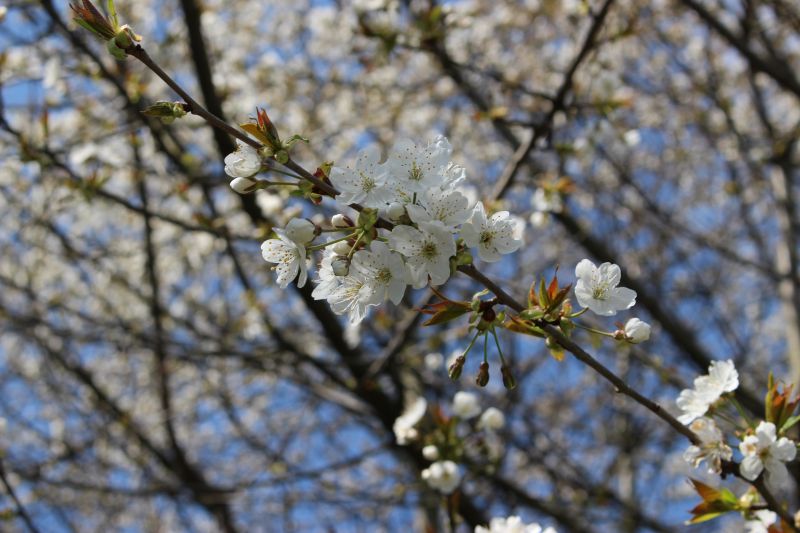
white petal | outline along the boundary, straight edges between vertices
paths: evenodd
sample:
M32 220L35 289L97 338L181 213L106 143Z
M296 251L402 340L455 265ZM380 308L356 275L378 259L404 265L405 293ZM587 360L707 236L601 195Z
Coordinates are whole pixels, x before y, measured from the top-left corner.
M631 289L623 287L619 287L611 290L611 296L609 300L612 306L617 310L622 310L630 308L634 306L636 302L637 293Z
M791 461L796 457L797 451L795 443L786 437L782 437L775 443L771 446L771 456L778 460L786 462Z
M762 471L764 466L760 458L757 456L750 455L745 457L740 464L740 474L746 479L753 481L759 476Z
M576 267L575 272L575 276L586 283L590 283L593 276L597 269L595 265L589 259L584 259L580 261Z
M610 287L615 287L619 284L621 277L621 271L619 266L615 264L606 262L601 264L598 269L600 278L606 282L607 282Z

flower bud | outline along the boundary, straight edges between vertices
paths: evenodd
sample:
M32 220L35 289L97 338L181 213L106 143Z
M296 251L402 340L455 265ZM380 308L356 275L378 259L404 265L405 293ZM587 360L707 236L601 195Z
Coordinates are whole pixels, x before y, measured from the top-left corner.
M497 317L496 313L492 307L489 307L483 311L482 318L485 322L492 323Z
M651 327L648 323L644 322L637 318L632 318L627 321L624 328L625 336L629 342L634 344L646 341L650 338Z
M349 272L350 261L345 257L339 256L332 260L331 266L333 273L337 276L347 276Z
M353 221L348 217L342 214L336 214L331 217L331 225L335 228L348 228L353 226Z
M450 366L448 370L448 374L451 380L457 380L461 375L466 359L465 355L459 355L455 360Z
M238 177L230 182L230 187L236 192L240 194L247 194L256 190L258 185L257 182L248 178Z
M292 240L298 243L304 244L312 241L317 234L317 227L310 221L303 218L294 218L285 226L286 235Z
M397 220L406 214L405 208L401 203L397 202L392 202L388 207L386 212L387 216L390 220Z
M509 390L515 389L516 385L516 381L509 366L503 365L501 368L501 373L504 387Z
M346 241L342 241L333 245L332 249L336 254L341 255L347 255L350 251L352 247L351 244Z
M424 458L430 461L434 461L438 460L440 456L438 448L434 445L428 445L422 448L422 454Z
M488 383L489 379L489 363L484 361L480 364L479 371L476 377L476 384L481 387L485 387Z

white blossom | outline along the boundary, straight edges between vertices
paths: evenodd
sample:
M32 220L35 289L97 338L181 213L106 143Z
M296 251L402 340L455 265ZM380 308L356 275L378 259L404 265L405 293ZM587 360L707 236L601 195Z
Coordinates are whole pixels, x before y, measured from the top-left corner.
M416 223L438 221L452 231L469 219L471 212L468 199L458 190L443 190L435 188L429 190L419 197L416 204L408 204L405 208L411 220Z
M466 181L466 170L461 166L450 162L447 167L444 174L444 179L440 188L443 190L451 190L456 188Z
M595 313L602 316L614 316L617 311L630 308L635 304L636 292L624 287L617 287L621 278L621 272L618 265L610 263L604 263L597 267L589 259L584 259L576 265L575 273L578 280L575 287L575 294L578 302L583 308L588 308Z
M297 283L298 287L303 287L307 279L306 251L304 245L293 240L281 228L274 230L278 238L264 241L261 246L262 255L266 262L275 263L274 269L277 273L277 283L282 288L286 288L290 282L299 276Z
M418 437L418 432L415 427L425 415L427 408L427 401L422 397L418 397L408 405L400 416L394 421L393 428L397 444L402 445L406 445Z
M718 400L725 393L734 391L739 385L738 374L732 361L728 360L725 361L712 361L708 374L694 379L694 388L682 390L676 402L683 413L677 418L682 424L689 424L695 419L704 415L710 406Z
M402 258L399 254L390 251L387 245L380 241L374 241L368 250L360 250L353 255L352 267L364 277L375 300L371 303L379 304L388 298L395 304L399 304L405 292L407 284L407 272Z
M403 139L397 142L390 152L385 166L397 181L400 190L410 195L417 193L423 193L434 187L438 187L444 182L444 178L452 151L452 147L446 138L440 135L425 147L418 146L411 139Z
M797 451L795 443L786 437L777 438L775 425L771 422L761 421L757 427L754 435L747 435L738 446L744 457L740 465L740 472L744 478L753 481L765 470L765 480L769 486L776 489L783 488L789 485L790 477L785 463L794 459Z
M460 391L454 395L452 406L453 413L460 418L465 419L469 419L479 415L481 411L477 396L472 393Z
M366 148L358 154L354 168L333 167L330 172L330 180L334 187L338 189L340 193L335 199L344 204L358 203L368 207L376 208L385 205L390 198L390 191L386 186L388 175L386 171L379 163L380 156L378 147L373 145Z
M419 229L404 225L395 226L389 237L390 248L404 255L410 272L413 288L423 288L427 283L427 277L430 275L432 285L440 285L446 282L450 275L450 264L449 260L456 252L455 242L452 234L441 223L437 222L424 222L419 224Z
M473 248L477 247L479 257L485 262L495 262L501 259L501 255L514 252L521 246L522 242L518 235L519 231L519 221L511 216L507 211L495 212L491 217L487 217L483 204L479 201L474 207L470 219L461 227L461 236L469 247Z
M436 352L432 352L425 355L424 360L425 367L432 371L440 370L444 362L444 356L440 353Z
M317 285L312 292L312 297L316 300L327 299L341 283L341 277L336 275L331 264L338 256L329 248L324 248L323 256L317 271Z
M640 343L649 340L651 332L651 326L647 323L637 318L631 318L625 323L624 330L625 336L628 341L634 344Z
M439 459L440 455L438 448L434 445L425 445L422 450L422 454L424 458L430 461L435 461Z
M224 158L225 173L231 177L236 178L247 178L252 176L259 172L261 168L261 160L255 148L236 139L237 146L236 150Z
M483 526L476 526L475 533L557 533L553 527L543 528L537 523L525 524L519 516L510 516L506 518L499 517L492 518L488 528Z
M341 282L330 294L326 299L336 315L347 314L351 324L359 324L366 316L368 307L374 303L374 289L367 282L366 278L360 273L350 269L349 273L344 276L339 276Z
M682 457L696 469L704 459L707 463L709 473L721 474L721 460L730 460L732 457L732 450L724 441L722 433L712 418L703 417L697 419L690 425L690 429L696 434L701 441L701 445L690 445Z
M445 461L437 461L422 471L421 475L422 479L426 481L428 485L444 494L449 494L453 492L459 484L462 478L462 474L457 464L452 461L447 460Z
M488 407L481 415L478 422L477 428L492 431L496 431L503 428L505 424L505 417L502 411L494 407Z

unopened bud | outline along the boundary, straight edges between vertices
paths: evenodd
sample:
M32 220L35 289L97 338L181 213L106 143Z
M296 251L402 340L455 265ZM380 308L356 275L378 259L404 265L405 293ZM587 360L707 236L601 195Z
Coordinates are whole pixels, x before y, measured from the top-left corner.
M388 207L386 212L387 216L390 220L397 220L406 214L405 207L401 203L397 202L392 202Z
M450 366L448 370L448 374L451 380L456 380L460 378L466 359L465 355L459 355L455 360Z
M333 245L333 250L336 254L341 255L347 255L350 251L352 247L351 244L346 241L342 241L337 243Z
M318 233L316 225L309 220L304 218L294 218L286 225L285 229L287 236L294 241L303 244L307 243L313 240Z
M239 177L234 179L230 182L230 187L236 192L240 194L247 194L256 190L258 185L257 182L248 178Z
M490 323L494 322L497 317L496 313L492 307L490 307L483 311L482 319L487 322Z
M489 381L489 363L484 361L480 364L479 371L476 377L476 384L481 387L485 387Z
M335 228L348 228L353 226L353 221L348 217L342 214L335 214L331 219L331 225Z
M430 461L435 461L439 459L440 455L438 448L434 445L425 445L422 450L422 454L424 458Z
M503 384L506 389L511 390L516 387L516 381L512 373L511 368L507 365L503 365L501 368L501 372Z
M339 256L332 261L331 265L334 275L339 276L347 276L349 272L350 261L345 257Z

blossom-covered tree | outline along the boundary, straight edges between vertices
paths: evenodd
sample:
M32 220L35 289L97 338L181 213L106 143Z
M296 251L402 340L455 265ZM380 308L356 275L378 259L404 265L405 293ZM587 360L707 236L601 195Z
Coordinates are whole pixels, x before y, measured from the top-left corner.
M0 199L3 211L0 270L0 490L9 528L36 531L260 531L460 530L477 531L672 531L691 520L697 530L797 531L797 401L790 384L800 382L800 276L798 272L797 141L800 118L800 11L792 2L683 0L673 2L360 0L349 2L74 2L39 1L0 5Z

